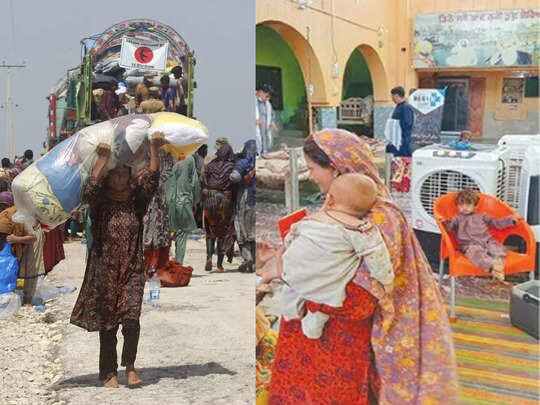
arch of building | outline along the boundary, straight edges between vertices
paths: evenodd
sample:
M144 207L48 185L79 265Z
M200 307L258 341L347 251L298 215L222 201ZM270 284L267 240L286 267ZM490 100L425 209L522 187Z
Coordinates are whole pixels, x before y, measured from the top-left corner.
M385 48L377 49L380 39L376 32L354 27L349 30L336 30L334 39L335 49L332 49L330 38L326 37L328 29L326 16L317 14L304 19L294 19L285 13L279 18L270 18L263 14L257 24L271 28L278 33L289 46L296 58L303 74L306 86L309 90L309 84L313 84L313 92L310 99L314 114L312 122L314 128L337 127L337 109L342 99L344 74L347 62L354 51L358 50L364 58L369 69L373 87L374 105L373 129L375 136L381 137L384 132L384 125L393 108L389 94L389 76L395 73L389 63L391 56L386 41ZM313 29L309 39L307 20Z
M390 99L390 88L387 70L384 64L383 59L377 50L371 45L367 43L363 43L359 45L353 44L348 48L344 49L340 56L340 62L345 67L352 56L358 51L363 58L369 72L373 93L374 100L373 121L373 132L374 136L380 138L384 136L384 128L387 120L390 116L393 110L393 105ZM342 80L346 79L343 74Z
M364 44L359 46L358 49L364 58L368 66L370 73L373 86L374 98L376 102L388 100L389 94L387 75L382 61L377 52L373 47Z
M265 20L256 25L268 27L276 31L289 46L296 58L301 69L306 87L308 87L311 83L313 92L310 98L313 103L317 103L324 104L328 102L327 95L327 87L320 61L306 37L293 27L281 21L269 20Z
M356 46L347 54L346 54L343 62L342 62L345 67L356 50L361 54L368 68L373 88L373 94L375 102L386 102L389 98L389 88L386 70L385 69L381 58L375 49L371 46L367 44L363 44Z

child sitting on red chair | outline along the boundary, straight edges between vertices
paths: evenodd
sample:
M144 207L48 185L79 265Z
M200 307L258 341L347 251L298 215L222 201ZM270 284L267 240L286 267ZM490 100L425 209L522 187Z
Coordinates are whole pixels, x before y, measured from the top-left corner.
M501 229L514 226L520 218L517 214L512 215L508 217L496 219L484 214L475 212L479 199L478 191L470 190L464 190L459 192L456 198L456 202L458 209L458 215L452 219L444 222L448 230L454 232L460 250L474 265L491 273L493 277L501 281L504 281L504 260L506 253L504 246L495 240L488 231L490 227Z

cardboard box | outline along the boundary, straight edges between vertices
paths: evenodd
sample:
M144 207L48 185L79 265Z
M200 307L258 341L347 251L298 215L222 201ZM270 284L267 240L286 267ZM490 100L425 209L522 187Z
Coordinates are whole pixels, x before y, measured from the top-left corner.
M539 340L539 322L540 284L540 280L532 280L513 287L510 303L510 318L512 325L524 331Z

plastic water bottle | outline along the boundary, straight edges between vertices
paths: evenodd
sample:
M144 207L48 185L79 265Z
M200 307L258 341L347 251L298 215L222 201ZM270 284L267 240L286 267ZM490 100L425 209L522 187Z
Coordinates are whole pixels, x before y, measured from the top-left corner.
M22 302L22 296L17 292L12 292L10 293L6 293L0 294L0 319L6 319L12 316L18 311L21 306Z
M36 311L41 313L45 312L46 307L44 298L39 297L35 296L32 298L32 302L31 302L35 310Z
M145 284L143 296L143 303L148 304L150 303L150 280L147 280Z
M152 279L156 272L156 270L152 268L153 269L149 269L148 273L148 277L146 280L143 295L143 303L147 304L151 304L150 289L151 291L152 285Z
M76 291L76 287L70 286L63 286L58 288L58 293L61 294L69 294L75 291Z
M156 272L152 277L149 282L150 291L149 292L151 305L155 308L159 308L160 290L160 281Z

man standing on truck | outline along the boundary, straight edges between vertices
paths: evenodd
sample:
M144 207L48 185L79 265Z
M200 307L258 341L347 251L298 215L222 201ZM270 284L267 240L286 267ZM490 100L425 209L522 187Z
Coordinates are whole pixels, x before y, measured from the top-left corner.
M160 80L161 86L160 93L160 97L164 104L167 112L176 112L176 93L175 88L170 85L170 79L169 75L163 75Z
M176 112L183 115L187 115L187 105L185 101L185 93L183 85L184 81L183 70L181 65L178 65L171 69L171 73L176 81Z
M152 86L153 76L149 75L145 75L142 83L137 84L135 91L135 95L136 107L139 108L140 104L144 101L149 99L149 88Z

